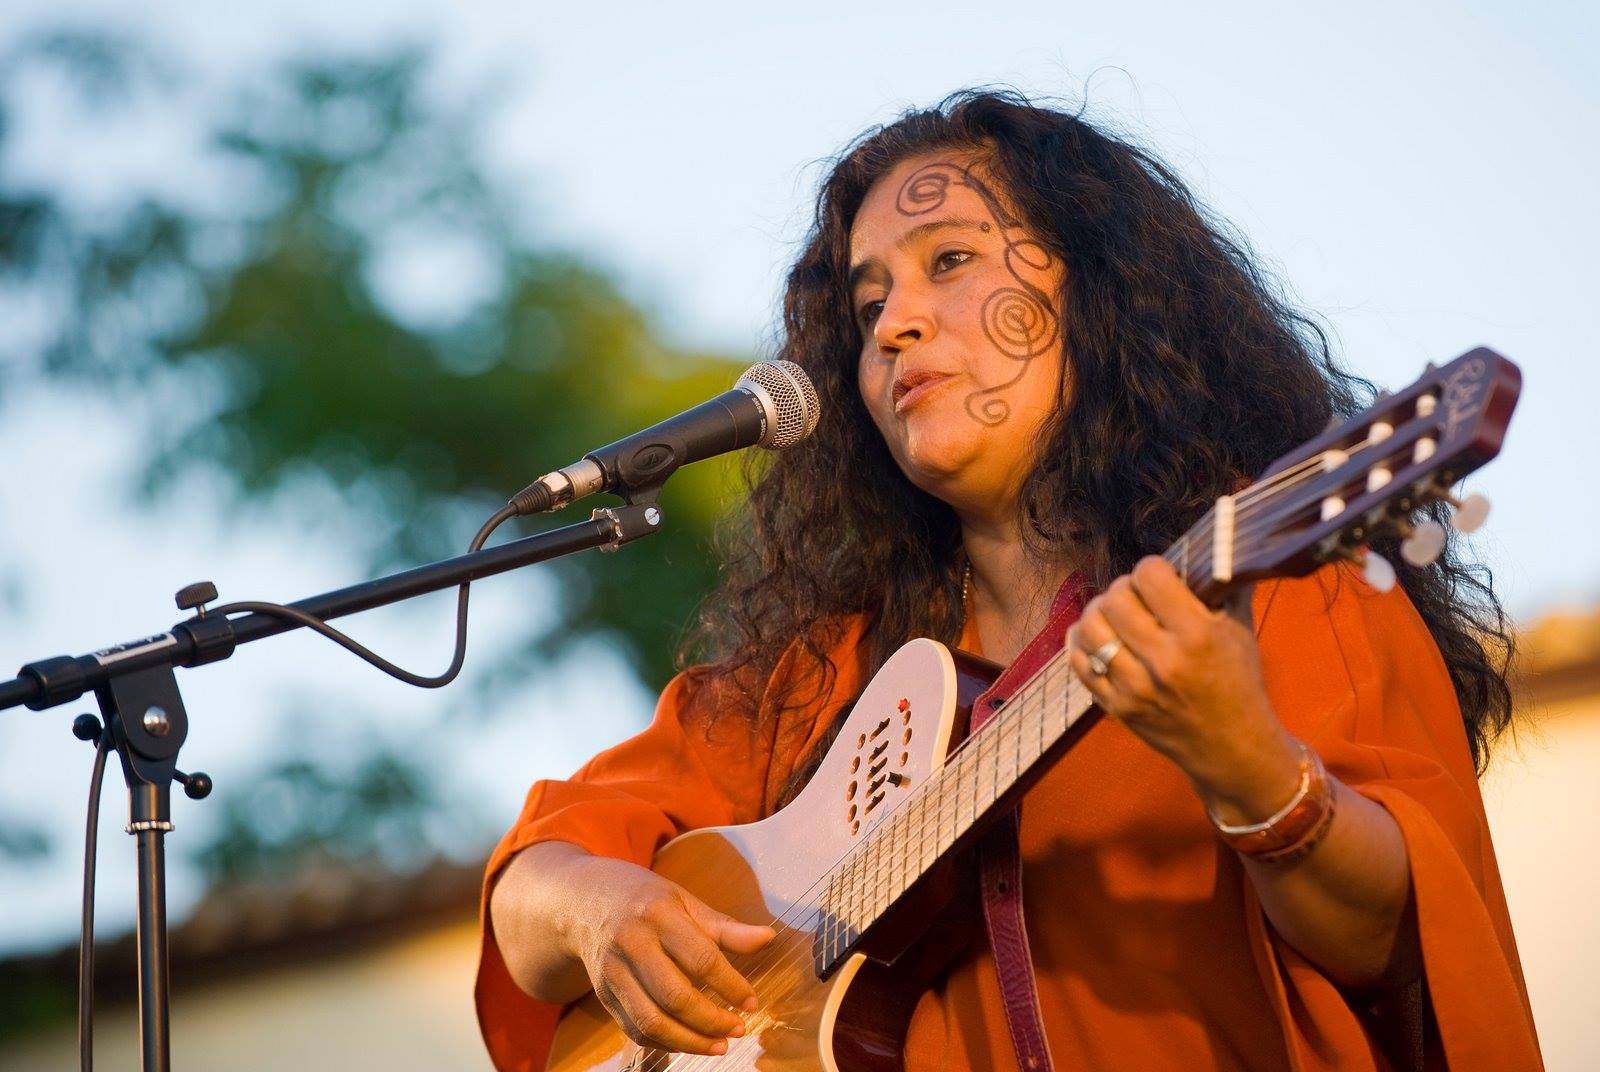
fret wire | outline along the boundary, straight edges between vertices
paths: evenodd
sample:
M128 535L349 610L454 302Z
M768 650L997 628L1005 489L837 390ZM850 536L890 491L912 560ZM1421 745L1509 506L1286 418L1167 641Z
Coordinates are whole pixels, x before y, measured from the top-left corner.
M830 872L821 901L823 914L821 922L822 927L818 937L821 942L824 960L832 960L834 955L834 931L833 922L837 917L832 907L834 882L833 876Z
M840 866L835 869L838 879L835 885L834 908L835 923L833 927L834 937L831 954L835 957L842 946L848 911L848 896L847 891L850 868L850 858L848 854Z
M999 719L993 720L985 728L986 741L981 741L978 758L979 764L978 777L974 795L973 819L974 823L981 811L993 797L993 783L997 775L995 767L996 746L995 731L1002 728L1006 712L1002 711ZM989 746L985 757L984 743ZM989 784L986 790L985 781L986 776Z
M854 917L849 891L849 887L853 872L853 863L841 869L838 897L839 897L838 920L836 927L836 955L844 949L849 943L850 922Z
M893 866L896 879L894 886L894 898L898 898L909 886L909 873L906 866L906 837L908 826L903 808L897 808L890 820L895 825L894 862Z
M1017 712L1010 731L1013 737L1013 745L1009 759L1009 766L1002 776L1004 784L996 794L997 798L1013 785L1020 776L1022 768L1022 745L1029 723L1042 702L1042 696L1037 689L1030 692Z
M1022 762L1022 744L1024 725L1018 725L1014 734L1014 747L1012 755L1011 774L1010 781L1014 783L1020 771Z
M841 887L841 911L843 943L848 945L850 925L856 914L855 905L854 884L857 864L859 857L858 846L853 848L844 865Z
M885 849L884 840L876 835L883 829L883 824L874 827L870 850L872 858L871 899L869 903L869 918L876 919L884 907L883 894L885 871L884 861Z
M900 827L895 813L889 813L881 824L884 857L883 909L894 903L901 889L899 864L901 859L901 842Z
M948 773L960 760L948 760L941 769L936 794L935 814L936 818L936 843L937 852L941 854L948 848L945 839L945 804L950 780Z
M897 814L892 812L881 823L884 856L888 857L884 863L884 907L893 902L898 890L898 879L897 866L899 855L898 849Z
M975 821L980 807L979 802L983 783L985 746L991 744L993 740L987 735L992 724L985 726L978 736L973 759L973 770L970 785L970 811L966 825L970 827Z
M984 739L980 737L973 742L972 754L964 756L962 766L970 766L971 771L962 771L969 776L962 779L962 786L966 791L965 797L969 800L978 800L978 790L975 785L978 780L978 761L975 757L984 751ZM955 826L960 827L971 826L971 819L962 824L962 795L958 791L955 795ZM967 764L965 760L972 760ZM968 811L969 817L972 811Z
M980 735L970 757L970 770L966 771L966 778L962 779L966 787L966 821L962 823L962 812L955 813L955 821L960 829L964 830L973 825L973 819L978 818L978 780L982 772L982 758L984 758L984 740ZM958 794L955 798L955 806L962 807L962 795Z
M1009 716L1003 747L998 747L995 767L996 775L996 784L993 791L992 800L998 800L1015 781L1019 754L1017 750L1017 744L1028 717L1029 705L1029 697L1023 697L1023 703Z
M923 797L912 797L912 803L917 809L917 870L928 870L928 804L923 793ZM930 770L927 778L934 778L936 771Z
M867 852L864 844L858 843L859 847L853 863L851 885L852 891L851 940L863 930L866 913L865 897L866 865Z
M981 770L981 758L984 741L981 736L976 743L976 747L970 759L968 775L964 780L968 789L966 796L968 810L965 822L963 825L959 811L957 817L958 824L963 829L970 828L976 817L977 786ZM958 808L961 799L958 794Z
M892 855L892 834L887 820L880 820L873 830L873 864L872 897L870 908L871 918L876 919L888 905L888 887L891 880L890 871L890 862Z
M873 915L874 919L883 913L891 902L890 892L893 880L892 866L893 860L893 843L892 824L887 819L880 821L876 830L884 836L874 836L877 857L875 870Z

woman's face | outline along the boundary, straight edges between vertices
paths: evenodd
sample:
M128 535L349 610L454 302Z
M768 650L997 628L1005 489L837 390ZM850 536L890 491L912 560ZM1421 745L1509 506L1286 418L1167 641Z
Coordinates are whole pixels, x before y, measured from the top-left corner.
M1041 427L1061 403L1062 336L1057 316L1064 266L1022 226L999 187L970 159L954 154L929 154L903 162L871 188L853 222L850 253L852 310L862 334L857 383L869 412L901 469L915 485L961 511L1013 511L1017 492L1032 465Z

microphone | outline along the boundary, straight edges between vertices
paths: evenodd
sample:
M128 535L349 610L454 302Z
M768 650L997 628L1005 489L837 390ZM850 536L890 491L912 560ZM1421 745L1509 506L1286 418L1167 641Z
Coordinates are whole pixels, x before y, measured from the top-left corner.
M589 453L575 463L542 476L509 500L518 515L552 511L598 492L629 493L658 487L680 466L753 445L780 451L807 438L817 426L821 411L815 389L804 371L794 362L779 360L754 364L741 375L734 387L707 401L634 434Z

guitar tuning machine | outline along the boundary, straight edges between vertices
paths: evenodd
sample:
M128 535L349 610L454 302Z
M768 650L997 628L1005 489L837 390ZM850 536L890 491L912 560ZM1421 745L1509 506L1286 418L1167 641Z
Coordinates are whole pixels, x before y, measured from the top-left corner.
M1369 549L1360 554L1363 576L1367 583L1376 591L1387 592L1393 589L1397 581L1396 571L1391 563L1384 557Z
M1418 568L1425 567L1435 561L1443 552L1447 539L1447 534L1443 526L1436 521L1428 520L1413 527L1400 546L1402 558L1409 564Z
M1468 534L1475 532L1482 527L1488 516L1491 506L1490 500L1481 493L1474 493L1461 500L1447 493L1441 498L1452 507L1451 525L1458 531Z
M1330 550L1330 557L1349 562L1361 568L1363 577L1370 587L1380 592L1389 592L1397 582L1397 576L1394 567L1386 558L1368 548L1355 546L1341 546Z

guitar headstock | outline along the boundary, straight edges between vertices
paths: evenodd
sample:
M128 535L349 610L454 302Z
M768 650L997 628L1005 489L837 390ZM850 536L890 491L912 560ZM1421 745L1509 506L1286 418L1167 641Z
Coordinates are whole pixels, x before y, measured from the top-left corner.
M1444 531L1432 520L1413 527L1411 518L1418 510L1443 500L1456 507L1457 527L1469 532L1481 521L1488 504L1478 496L1461 503L1451 495L1452 484L1497 456L1520 391L1521 375L1516 365L1488 348L1477 348L1440 367L1431 367L1405 390L1381 398L1368 409L1275 462L1261 478L1235 495L1224 497L1188 538L1206 543L1206 575L1199 586L1215 600L1231 586L1267 577L1304 575L1330 560L1357 557L1368 542L1380 535L1401 534L1406 560L1423 566L1444 547ZM1368 571L1382 586L1382 568Z

